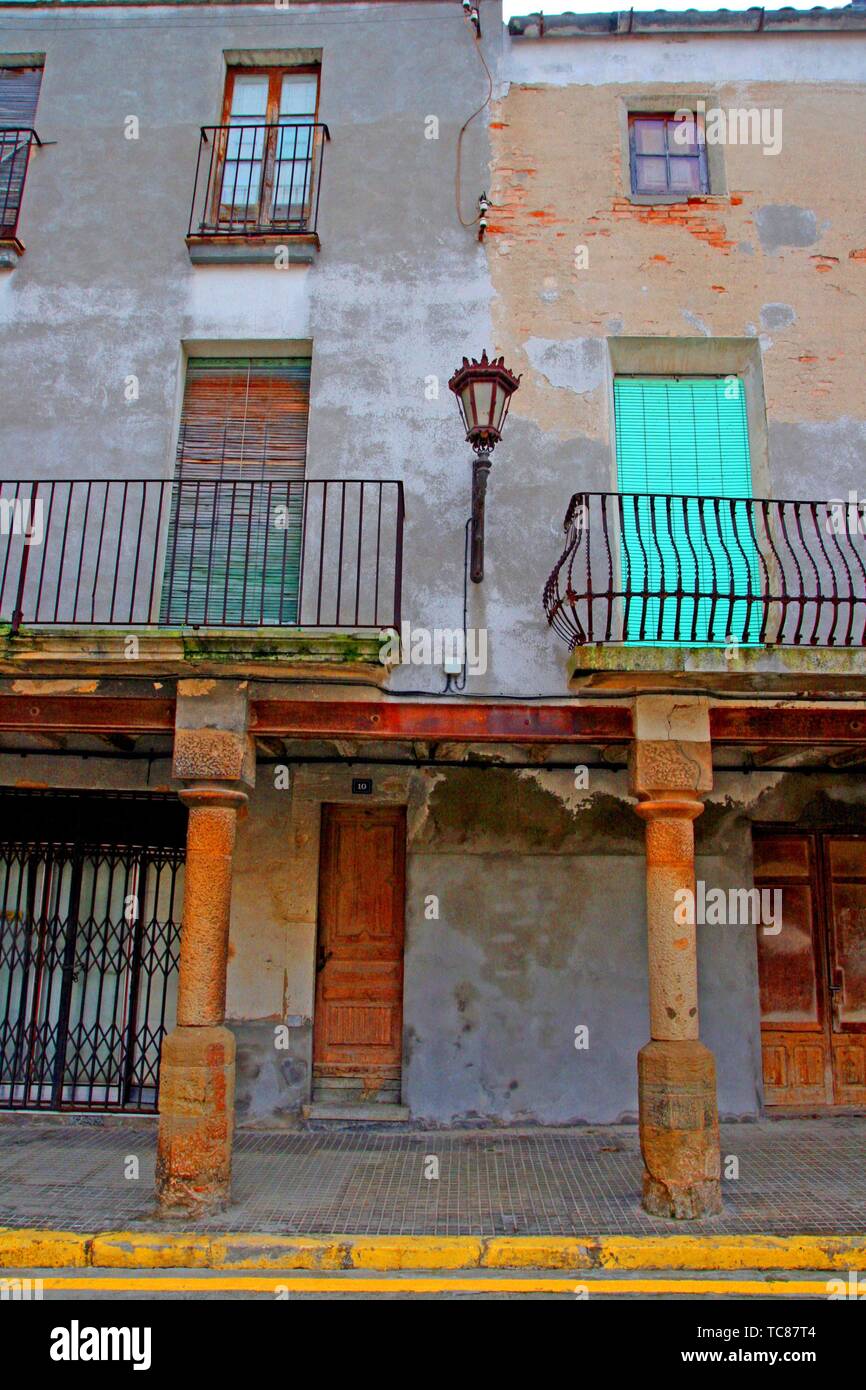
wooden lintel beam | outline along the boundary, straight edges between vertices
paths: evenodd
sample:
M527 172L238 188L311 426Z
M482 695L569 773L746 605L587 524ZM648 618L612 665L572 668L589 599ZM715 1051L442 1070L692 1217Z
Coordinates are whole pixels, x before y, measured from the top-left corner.
M154 698L115 698L96 696L5 696L0 696L0 730L40 732L83 732L99 734L134 734L174 732L174 699Z
M781 744L806 746L854 743L866 743L866 708L855 710L826 707L744 705L713 705L710 710L710 730L713 743L740 744Z
M546 743L627 742L633 734L631 709L625 704L567 706L473 703L370 701L364 702L259 700L253 702L251 729L256 734L275 734L297 738L356 738L387 741L417 741Z

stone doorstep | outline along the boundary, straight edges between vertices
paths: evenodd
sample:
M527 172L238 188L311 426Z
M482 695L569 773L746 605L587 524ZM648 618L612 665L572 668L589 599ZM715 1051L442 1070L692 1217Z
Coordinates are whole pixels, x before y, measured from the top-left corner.
M408 1122L410 1115L409 1107L389 1102L355 1103L348 1101L344 1103L330 1102L312 1102L302 1106L302 1113L305 1120L374 1123L389 1123Z

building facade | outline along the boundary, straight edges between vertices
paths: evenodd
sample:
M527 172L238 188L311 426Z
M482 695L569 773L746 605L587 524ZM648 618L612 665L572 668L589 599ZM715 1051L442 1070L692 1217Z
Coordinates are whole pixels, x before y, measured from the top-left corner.
M866 85L866 21L861 10L502 18L492 0L468 16L455 0L385 0L375 3L0 6L0 271L2 486L0 1106L160 1111L160 1197L191 1211L227 1197L233 1123L568 1124L640 1119L649 1209L686 1217L719 1207L718 1116L750 1120L772 1107L833 1109L866 1105L865 517L856 494L866 438L860 354L866 250L858 121ZM469 524L473 457L447 384L459 362L487 348L520 377L490 472L482 578Z

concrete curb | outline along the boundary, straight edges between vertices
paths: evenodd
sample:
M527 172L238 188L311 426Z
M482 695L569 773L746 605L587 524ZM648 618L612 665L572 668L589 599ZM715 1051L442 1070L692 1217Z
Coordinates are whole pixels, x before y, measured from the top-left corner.
M564 1237L550 1236L459 1237L416 1236L290 1236L240 1233L216 1235L117 1231L82 1233L58 1230L0 1228L0 1269L47 1268L273 1270L341 1271L508 1269L559 1270L596 1269L623 1270L866 1270L866 1236L704 1236L700 1235Z

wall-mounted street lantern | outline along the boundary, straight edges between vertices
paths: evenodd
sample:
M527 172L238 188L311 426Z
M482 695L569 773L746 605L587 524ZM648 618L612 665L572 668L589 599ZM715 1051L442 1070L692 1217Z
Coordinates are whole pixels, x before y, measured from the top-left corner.
M477 583L483 580L485 500L493 448L500 440L511 397L521 380L505 367L503 358L488 360L485 350L479 360L463 358L463 362L449 381L449 387L456 395L466 431L466 439L474 449L472 489L470 578Z

